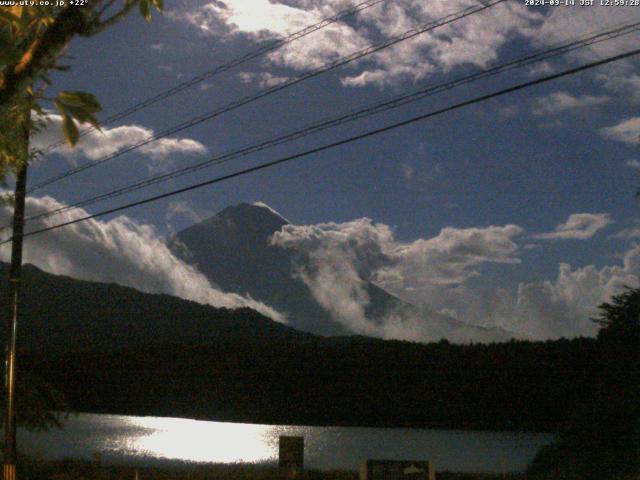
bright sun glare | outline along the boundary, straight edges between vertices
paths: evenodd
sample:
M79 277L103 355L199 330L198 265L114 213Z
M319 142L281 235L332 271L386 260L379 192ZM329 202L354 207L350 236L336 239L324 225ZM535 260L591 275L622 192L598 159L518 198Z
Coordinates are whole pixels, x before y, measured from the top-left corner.
M206 422L177 418L141 417L132 419L138 427L148 431L132 439L131 448L143 456L198 462L259 462L272 460L276 458L275 444L270 437L272 427L264 425L232 424L213 422Z

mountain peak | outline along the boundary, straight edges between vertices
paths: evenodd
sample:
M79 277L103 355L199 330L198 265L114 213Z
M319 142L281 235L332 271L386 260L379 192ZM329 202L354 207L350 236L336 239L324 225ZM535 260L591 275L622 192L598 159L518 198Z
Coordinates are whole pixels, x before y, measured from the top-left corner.
M291 223L288 220L277 211L276 210L265 203L260 201L253 202L250 206L262 208L267 210L271 213L279 217L287 223Z
M203 221L200 225L216 225L222 223L248 226L255 228L260 226L272 233L280 228L289 222L273 208L262 202L256 202L252 204L248 203L241 203L224 209L208 219Z

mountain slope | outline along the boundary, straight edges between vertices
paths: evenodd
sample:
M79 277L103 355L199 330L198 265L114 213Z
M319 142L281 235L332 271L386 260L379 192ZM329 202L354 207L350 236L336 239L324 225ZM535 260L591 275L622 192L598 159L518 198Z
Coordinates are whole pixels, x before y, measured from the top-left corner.
M84 281L46 273L31 265L25 265L23 274L24 282L23 307L19 325L19 345L32 350L69 350L98 351L125 348L141 345L179 344L186 345L200 345L222 342L268 341L272 342L308 339L312 336L275 322L255 311L247 308L232 310L204 305L167 295L143 293L132 288L112 284ZM1 308L5 308L6 296L6 282L0 282ZM7 264L0 264L0 278L6 278L8 270Z
M169 247L178 257L193 265L209 279L223 290L250 296L286 313L292 321L292 325L299 329L325 335L337 335L350 333L314 300L307 286L295 276L292 253L282 248L269 244L269 238L289 222L266 206L245 204L226 208L214 216L180 232L169 240ZM388 312L408 305L372 283L366 282L366 289L371 301L366 311L372 321Z
M246 203L226 208L212 217L185 229L173 236L168 243L171 250L181 259L192 265L223 290L250 296L273 307L289 316L292 326L298 329L322 335L342 335L354 333L343 325L349 322L339 322L315 300L309 288L296 274L296 262L305 262L290 250L269 243L271 236L289 222L272 209L263 204L251 205ZM457 341L484 341L507 340L511 337L505 330L475 326L423 307L417 307L403 301L381 288L365 280L363 284L370 302L365 309L365 316L374 328L385 322L385 327L399 332L404 328L403 322L415 321L429 329L433 338L448 338Z

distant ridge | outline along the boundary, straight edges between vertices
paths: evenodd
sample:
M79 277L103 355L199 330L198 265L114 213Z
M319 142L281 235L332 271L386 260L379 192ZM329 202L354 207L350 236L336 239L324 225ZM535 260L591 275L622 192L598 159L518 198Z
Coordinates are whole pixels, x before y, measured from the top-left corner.
M176 344L197 346L221 342L270 342L305 340L314 337L276 322L249 308L234 309L218 308L163 294L151 294L115 284L77 280L69 277L46 273L32 265L24 265L23 307L19 328L19 344L23 349L47 351L51 350L102 351L145 345ZM6 301L6 281L1 281L0 293L3 309ZM0 262L0 278L7 278L8 265ZM1 328L3 340L5 334Z

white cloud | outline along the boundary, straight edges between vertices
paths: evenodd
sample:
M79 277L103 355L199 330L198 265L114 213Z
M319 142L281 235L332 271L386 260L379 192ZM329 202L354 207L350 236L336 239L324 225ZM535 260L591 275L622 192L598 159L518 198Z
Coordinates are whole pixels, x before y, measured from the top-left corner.
M625 240L634 239L640 238L640 227L634 227L632 228L627 228L623 229L616 233L609 236L608 238L611 239Z
M540 76L548 75L555 72L555 68L550 62L544 61L533 65L530 67L528 73L530 75L535 77Z
M111 128L103 127L101 131L94 131L82 137L74 148L70 148L66 144L55 149L56 153L73 160L84 156L92 161L114 153L121 149L137 144L153 136L155 131L139 125L131 124ZM169 137L158 140L139 148L138 151L154 160L166 160L170 155L203 154L207 153L207 148L199 142L189 138L173 138ZM49 113L44 120L44 129L36 134L32 142L34 148L43 148L60 140L60 136L62 120L60 115ZM80 125L81 128L87 128L89 125Z
M601 105L610 101L610 98L606 96L594 96L590 95L576 96L565 92L559 91L537 99L534 106L533 113L538 116L552 114L556 114L570 110L581 109Z
M624 164L628 167L631 168L638 170L640 170L640 161L639 161L635 159L631 159L633 160L629 160Z
M513 39L524 38L536 47L553 46L629 22L628 9L600 7L549 9L545 12L525 6L523 2L504 2L485 11L428 32L362 59L351 66L351 70L342 73L342 85L355 87L369 85L386 86L405 81L414 82L434 73L448 72L458 66L471 65L484 68L498 58L501 49ZM420 0L394 0L362 11L354 16L324 28L269 54L265 63L300 71L316 68L330 61L432 21L478 4L473 0L426 1ZM254 40L280 38L335 14L353 4L343 0L200 0L175 7L168 15L172 19L185 22L204 34L224 40L230 36L242 35ZM640 102L640 75L632 61L617 62L600 79L608 90L630 94ZM576 50L559 62L591 60L633 49L640 38L638 32ZM547 61L530 68L530 75L548 74L556 67Z
M584 35L603 31L629 23L629 10L625 8L610 8L606 6L594 5L589 7L571 8L551 8L543 22L531 29L528 33L536 42L545 45L555 45ZM576 58L593 60L595 58L613 55L635 48L639 37L637 32L604 42L599 43L576 51L571 54Z
M606 74L602 73L596 75L596 77L603 85L607 89L620 95L637 103L640 102L640 75L637 68L632 64L628 62L624 62L611 65Z
M216 87L215 86L213 83L206 82L204 82L200 84L198 88L200 91L205 92Z
M345 74L342 79L343 85L356 86L375 84L381 86L405 80L415 81L434 71L446 71L460 65L469 64L484 66L497 58L498 50L510 39L529 28L542 15L515 2L506 2L493 7L488 11L465 18L379 52L358 63L357 72ZM380 38L395 35L478 4L471 0L453 0L446 2L425 2L417 0L399 0L364 10L352 19L330 25L304 38L289 44L269 54L267 62L300 71L317 68L333 60L379 42ZM290 0L286 1L254 0L226 0L191 5L172 12L171 17L187 22L205 33L223 38L230 34L242 34L252 38L281 37L333 15L352 4L343 0Z
M200 29L202 33L213 35L230 32L269 35L288 35L320 20L314 12L308 12L303 9L293 7L279 3L272 3L267 0L247 0L241 1L227 0L223 2L206 2L181 12L173 12L173 16L185 21ZM226 26L222 32L218 31L221 26Z
M625 253L622 264L600 268L590 265L574 269L564 262L559 265L557 279L520 283L515 290L470 285L470 280L479 275L481 266L488 263L513 264L519 262L517 239L523 235L523 230L515 225L460 229L445 228L437 236L408 243L398 242L388 226L364 218L340 224L332 223L302 226L288 225L273 236L272 243L295 251L298 263L298 275L310 289L316 300L347 328L353 332L383 337L427 341L447 338L453 341L479 341L502 340L512 337L532 339L543 339L595 334L597 327L590 319L597 314L597 306L622 290L625 285L639 286L640 246L635 245ZM366 309L370 302L366 281L371 281L402 299L413 304L417 308L400 308L386 314L384 318L367 318ZM590 223L578 214L569 218L565 225L574 227L573 234L579 237L589 235L610 219L593 214Z
M209 216L211 212L206 212L196 208L188 203L187 201L181 200L174 200L168 204L166 214L166 219L170 221L176 217L182 216L195 223L199 222Z
M303 226L287 225L272 236L272 243L294 251L299 261L297 275L309 288L315 300L339 322L354 332L385 337L436 340L445 336L458 340L469 340L480 333L478 327L464 324L452 317L451 312L425 305L418 309L404 309L388 313L385 318L367 319L366 309L370 302L366 281L370 281L405 299L423 291L455 287L478 274L477 269L482 263L517 263L517 246L512 239L522 233L522 228L515 226L461 229L445 228L435 238L407 243L397 242L388 226L364 218L340 224L331 223Z
M597 1L595 5L585 8L549 9L550 13L540 25L529 30L528 34L534 42L546 46L555 46L585 35L612 29L629 23L629 10L625 8L610 8L606 6L600 6ZM628 59L608 65L606 70L594 71L594 75L606 89L633 101L640 102L640 74L637 61ZM636 32L578 49L569 54L568 61L582 63L615 55L635 49L640 39L640 32Z
M633 117L625 120L616 125L603 128L599 131L605 138L633 145L640 143L640 117Z
M392 233L385 225L374 225L368 218L342 224L331 223L306 226L286 225L272 236L272 244L293 250L304 259L298 266L297 275L310 289L315 300L337 320L355 332L372 334L372 326L365 317L365 309L369 302L363 279L371 275L371 270L389 261L387 254L383 250L392 244Z
M431 285L461 284L471 278L479 275L477 267L485 263L518 263L518 246L513 239L522 234L523 230L515 225L463 229L449 228L442 229L439 235L428 240L420 239L408 244L398 244L394 246L393 257L396 261L394 266L382 268L377 274L376 279L387 287L394 290ZM403 279L401 283L395 282L398 275Z
M568 337L580 335L595 335L598 326L589 320L597 315L597 306L619 293L627 286L636 286L640 284L638 276L640 264L640 246L635 246L625 253L622 266L607 266L599 269L592 265L575 269L564 263L560 264L557 279L541 282L521 283L515 295L503 294L498 305L493 306L494 318L497 324L521 336L537 339Z
M580 213L570 215L567 221L557 226L552 232L535 234L532 236L535 238L545 240L584 240L592 238L596 233L613 222L607 213Z
M275 320L283 322L284 317L268 306L237 294L225 293L212 286L203 275L174 256L152 226L140 224L124 215L107 221L89 220L25 239L24 262L33 264L50 273L66 275L79 279L104 282L113 282L151 293L164 293L205 304L228 308L251 307ZM47 196L39 198L28 197L26 207L28 216L65 206L52 198ZM84 210L75 210L51 218L30 222L30 229L34 230L81 217L87 214ZM0 210L0 222L7 223L10 218L10 209L4 205ZM0 249L0 258L5 261L9 258L10 249L8 244Z
M272 87L285 82L289 80L289 77L282 76L278 76L274 75L269 72L256 73L250 72L240 72L237 77L241 82L247 84L253 82L257 82L262 89Z

